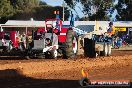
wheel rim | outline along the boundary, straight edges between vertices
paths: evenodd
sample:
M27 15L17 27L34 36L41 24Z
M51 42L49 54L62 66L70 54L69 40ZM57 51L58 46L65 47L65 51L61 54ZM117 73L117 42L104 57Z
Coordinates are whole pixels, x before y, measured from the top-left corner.
M77 43L78 45L77 40L74 36L73 43L73 51L75 55L77 52L77 47L78 49Z

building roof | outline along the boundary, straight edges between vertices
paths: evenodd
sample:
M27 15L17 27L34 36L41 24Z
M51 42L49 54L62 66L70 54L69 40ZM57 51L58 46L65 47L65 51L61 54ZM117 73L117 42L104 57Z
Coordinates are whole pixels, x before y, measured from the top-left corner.
M17 25L22 26L32 26L41 27L45 27L45 21L41 21L29 20L9 20L4 24L0 24L1 25L6 25L19 26ZM114 26L123 27L132 27L132 21L115 21L117 22L113 22ZM96 23L96 21L75 21L74 24L75 22L75 26L82 25L95 25ZM107 26L108 26L108 25L110 21L97 21L99 26L105 26L103 25ZM63 24L66 25L70 25L70 21L64 21Z
M45 21L39 21L29 20L25 21L21 20L9 20L4 24L0 24L2 27L45 27Z
M29 20L9 20L4 24L0 24L1 27L45 27L45 21L41 21ZM74 22L75 26L76 27L80 26L81 27L81 30L91 29L90 30L94 27L91 28L91 26L97 26L103 28L101 29L106 30L108 28L109 24L110 21L76 21ZM113 25L116 27L132 27L132 21L115 21L117 22L113 22ZM63 25L70 25L70 21L65 21L64 20ZM82 24L83 26L82 28L81 26ZM95 29L96 27L93 28ZM85 29L82 29L83 28Z

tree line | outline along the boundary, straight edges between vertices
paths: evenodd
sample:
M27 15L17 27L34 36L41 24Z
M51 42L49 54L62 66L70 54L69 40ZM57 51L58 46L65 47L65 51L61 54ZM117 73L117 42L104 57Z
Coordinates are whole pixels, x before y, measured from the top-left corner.
M110 20L125 21L131 21L132 19L132 7L131 9L132 4L132 0L64 0L67 4L70 7L74 9L77 3L81 3L81 4L83 8L82 12L84 15L85 16L79 19L81 20ZM111 18L113 14L116 15L112 20Z
M132 0L63 0L66 2L67 6L74 10L77 3L79 3L81 4L83 9L82 10L83 15L84 13L84 17L78 19L81 20L109 20L126 21L131 21L132 19L132 7L131 9L132 4ZM40 0L0 0L0 23L4 23L8 20L30 20L30 18L33 18L35 20L44 20L47 18L53 18L56 16L52 14L55 10L59 10L60 12L60 16L62 19L62 14L63 8L60 6L55 6L57 7L50 6ZM66 7L65 8L65 20L69 20L68 19L70 15L70 9ZM112 15L116 10L116 14L115 18L111 19ZM116 3L115 5L115 1L119 1Z
M53 18L55 17L54 12L56 10L60 11L60 16L62 19L62 14L63 8L61 6L57 6L55 7L47 5L46 3L39 0L0 0L0 23L4 23L8 20L30 20L30 18L33 18L35 20L45 20L47 18ZM65 20L67 20L69 16L69 11L66 7L65 9Z

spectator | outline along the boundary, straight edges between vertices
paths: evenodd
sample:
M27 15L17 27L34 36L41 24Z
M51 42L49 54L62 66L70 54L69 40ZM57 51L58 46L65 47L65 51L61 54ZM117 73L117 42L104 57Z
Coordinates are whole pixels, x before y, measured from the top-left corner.
M113 25L113 22L110 22L109 25L109 29L108 27L107 33L112 36L115 35L115 31L116 33L115 28Z
M118 37L117 43L119 48L122 47L122 39Z

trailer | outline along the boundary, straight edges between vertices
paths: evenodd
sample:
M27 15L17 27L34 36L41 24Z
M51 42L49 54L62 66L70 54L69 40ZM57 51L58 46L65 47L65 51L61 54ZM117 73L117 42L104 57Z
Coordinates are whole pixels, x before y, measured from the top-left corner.
M99 35L91 33L86 33L88 34L84 34L81 38L80 40L82 41L82 46L84 51L84 55L85 57L89 57L94 58L98 56L110 56L112 52L111 53L112 49L111 50L112 46L112 38L104 35Z
M33 33L33 46L29 49L30 51L29 56L33 56L34 57L39 56L39 58L57 58L59 52L59 55L61 55L65 58L71 58L75 56L76 56L78 48L77 46L78 46L77 40L77 36L75 32L73 31L72 27L69 26L69 28L64 28L62 25L62 21L59 19L47 19L45 22L45 24L46 26L44 31L34 32Z

